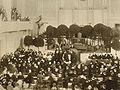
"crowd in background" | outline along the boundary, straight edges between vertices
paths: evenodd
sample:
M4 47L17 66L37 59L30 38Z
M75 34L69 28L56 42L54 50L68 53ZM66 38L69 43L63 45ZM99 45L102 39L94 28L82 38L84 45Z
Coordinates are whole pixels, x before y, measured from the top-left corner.
M22 17L20 13L18 12L17 8L12 8L11 13L11 20L16 21L30 21L30 18L26 16L27 17Z
M86 90L111 90L111 89L115 90L119 90L120 73L119 72L119 64L120 62L118 58L113 58L115 57L111 55L113 54L98 55L94 54L89 56L90 61L89 59L86 63L83 63L79 61L77 61L76 55L73 51L69 49L67 50L63 50L59 48L57 48L55 52L56 53L48 52L47 54L43 53L40 51L38 52L31 49L27 50L23 49L18 49L12 54L8 54L3 56L1 60L1 69L4 69L0 76L0 84L4 89L11 90L19 90L27 88L32 88L33 84L35 84L33 88L33 89L38 90L43 90L40 88L47 88L51 89L56 88L56 89L65 88L70 88L73 90L79 89Z
M22 16L17 9L18 8L12 8L11 13L11 20L14 21L30 21L30 17L27 16L25 17ZM3 21L8 21L7 14L6 10L4 8L0 8L0 20Z
M4 8L0 8L0 20L3 21L7 21L7 14L5 9Z

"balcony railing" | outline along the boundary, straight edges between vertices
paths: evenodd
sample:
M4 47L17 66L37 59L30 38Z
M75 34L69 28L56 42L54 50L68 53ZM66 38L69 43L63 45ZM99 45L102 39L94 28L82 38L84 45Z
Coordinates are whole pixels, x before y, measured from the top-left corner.
M17 31L24 30L33 29L33 26L34 24L30 22L26 21L1 21L0 24L0 33L13 31Z

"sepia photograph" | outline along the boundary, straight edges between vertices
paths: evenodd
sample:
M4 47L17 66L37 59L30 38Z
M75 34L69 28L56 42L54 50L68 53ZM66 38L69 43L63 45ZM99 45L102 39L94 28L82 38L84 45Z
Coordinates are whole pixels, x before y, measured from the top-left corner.
M120 90L120 0L0 0L0 90Z

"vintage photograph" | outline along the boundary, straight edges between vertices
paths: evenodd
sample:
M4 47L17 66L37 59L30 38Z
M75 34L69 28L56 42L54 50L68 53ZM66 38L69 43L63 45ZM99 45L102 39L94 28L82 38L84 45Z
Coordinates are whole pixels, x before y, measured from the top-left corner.
M0 0L0 90L120 90L120 0Z

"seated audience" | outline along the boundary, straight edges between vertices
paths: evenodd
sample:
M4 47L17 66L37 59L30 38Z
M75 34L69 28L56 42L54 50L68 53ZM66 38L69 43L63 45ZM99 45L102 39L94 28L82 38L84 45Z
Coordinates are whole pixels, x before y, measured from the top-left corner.
M73 90L79 88L83 90L108 90L110 89L117 90L119 85L119 65L119 59L114 57L112 54L96 55L98 54L90 55L89 57L90 61L89 59L86 63L76 62L77 59L74 52L69 49L68 50L64 50L57 48L55 52L55 53L50 52L46 53L40 52L42 51L37 52L31 49L27 50L20 48L13 53L4 55L1 59L1 64L0 68L3 72L0 76L0 82L1 80L0 86L0 90L6 90L4 89L11 90L19 90L24 89L31 88L34 83L36 85L33 87L37 89L46 88L56 89L61 88L70 88ZM111 84L111 86L108 85Z

